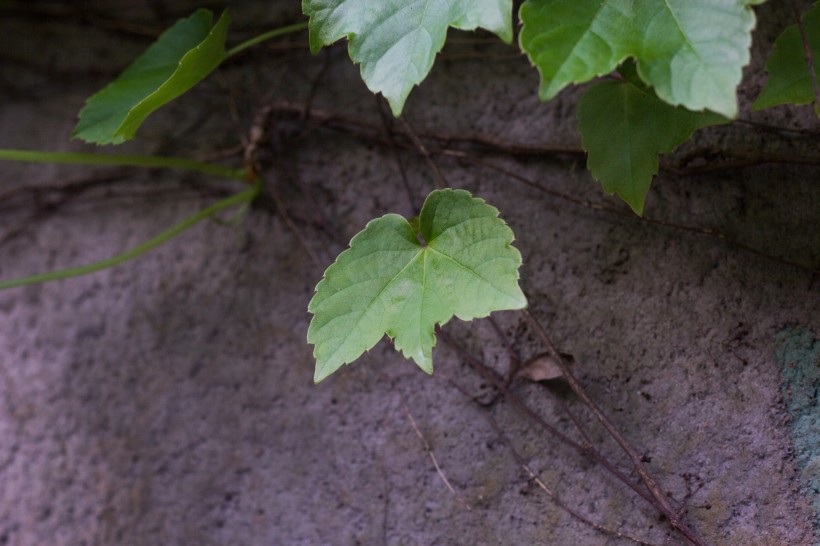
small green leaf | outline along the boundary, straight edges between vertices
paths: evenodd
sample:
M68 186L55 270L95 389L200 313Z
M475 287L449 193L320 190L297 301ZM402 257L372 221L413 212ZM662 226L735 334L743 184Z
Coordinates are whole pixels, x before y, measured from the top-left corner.
M380 93L388 100L394 115L398 117L411 90L425 78L431 69L437 52L443 47L448 27L469 30L483 28L494 33L508 43L512 41L512 0L385 0L381 1L359 0L302 0L303 13L310 17L310 48L314 52L344 37L349 39L349 54L354 63L361 63L361 75L369 89L375 93Z
M190 16L180 20L166 31L113 82L89 98L80 113L78 123L71 137L98 144L119 144L133 138L138 128L152 112L186 92L213 71L225 57L225 41L230 18L226 9L216 25L211 29L213 16L209 10L200 9Z
M313 316L308 332L308 342L314 345L314 356L317 361L314 380L319 382L345 364L353 361L376 344L386 333L406 358L412 358L426 373L432 373L432 349L435 344L434 327L449 321L454 315L463 321L486 316L493 311L526 307L526 300L518 284L521 255L511 244L514 232L498 217L498 210L465 191L448 189L433 191L425 201L420 216L420 232L426 243L421 243L409 222L399 215L389 214L372 221L352 239L350 245L325 272L308 307Z
M761 93L753 104L752 109L758 110L789 103L800 105L811 103L815 99L810 71L805 58L804 45L798 26L795 24L787 28L775 41L774 50L767 62L765 68L769 76L768 80ZM815 3L802 17L803 26L810 46L815 74L820 75L820 3ZM816 110L820 109L820 105L816 105Z
M638 61L638 72L642 80L653 87L660 98L672 105L682 105L693 111L708 109L732 118L737 112L735 90L741 78L742 68L749 62L749 50L755 18L749 6L762 0L528 0L521 6L520 17L523 24L519 43L541 75L539 97L548 101L569 84L585 82L613 71L625 58L632 57Z
M659 99L648 88L641 88L627 81L606 81L594 85L586 90L579 101L578 118L583 147L588 153L587 165L593 176L601 182L605 191L619 195L638 215L642 214L645 199L653 177L659 170L658 154L672 151L676 146L688 139L696 129L729 121L717 114L692 112L680 107L674 107Z

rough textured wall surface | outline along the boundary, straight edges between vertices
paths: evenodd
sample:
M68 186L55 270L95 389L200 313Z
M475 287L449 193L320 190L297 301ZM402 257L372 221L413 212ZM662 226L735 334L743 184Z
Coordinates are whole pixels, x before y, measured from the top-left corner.
M459 353L440 341L435 351L437 375L427 377L383 342L358 362L315 387L306 306L324 269L367 220L390 211L410 216L435 185L427 162L363 86L342 45L312 58L300 33L247 53L145 124L138 139L117 151L177 155L241 164L241 142L262 106L273 106L261 155L267 194L235 227L207 221L136 261L91 276L0 292L0 544L17 545L355 545L429 545L632 544L617 532L659 545L683 543L657 511L594 462L555 440L485 382ZM791 15L786 3L761 5L753 62L739 91L746 122L702 132L665 161L647 202L646 217L695 229L685 230L597 209L602 204L626 212L628 207L604 195L583 167L573 116L578 91L568 91L546 106L536 100L537 75L519 53L484 34L449 33L452 38L427 81L410 96L404 118L429 148L447 184L468 189L496 206L514 230L524 259L522 278L532 309L564 352L573 355L575 372L597 402L635 445L689 525L714 545L811 545L817 542L817 387L820 279L782 260L820 266L819 125L806 108L749 114L766 52ZM100 260L141 242L240 185L186 173L3 163L0 167L0 279ZM194 8L194 2L154 3L156 10L115 2L104 12L94 2L12 4L0 23L5 45L0 64L0 148L88 149L67 139L84 98L110 80L168 22ZM444 330L497 371L506 371L511 359L489 321L448 325ZM233 41L296 19L298 5L234 1ZM511 390L553 426L578 437L544 386L515 382ZM616 446L562 385L547 387L578 414L592 441L622 469L629 465ZM525 358L543 351L519 312L497 314L499 327ZM610 533L575 518L528 478L522 460L565 505ZM814 165L755 161L763 156L812 158ZM449 491L430 458L431 452L454 490Z

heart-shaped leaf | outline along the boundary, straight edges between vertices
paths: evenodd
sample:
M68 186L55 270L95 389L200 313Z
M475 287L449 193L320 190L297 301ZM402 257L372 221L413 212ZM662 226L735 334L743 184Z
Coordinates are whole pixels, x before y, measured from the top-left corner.
M483 28L496 34L508 43L512 41L512 0L302 0L303 14L310 16L310 48L314 52L344 37L349 39L349 54L354 63L361 63L361 76L372 92L382 94L387 100L395 116L399 116L409 92L426 77L432 67L436 53L443 47L448 27L469 30Z
M519 42L541 74L540 94L541 100L549 100L569 84L585 82L611 72L626 58L633 57L638 61L638 73L645 83L654 87L659 98L672 105L681 105L693 111L707 109L733 118L737 110L735 90L741 79L742 69L749 61L749 50L755 17L749 6L763 0L528 0L521 6L520 15L523 25Z
M609 81L597 83L586 90L579 101L578 118L583 147L588 153L587 165L592 175L601 182L605 191L619 195L638 215L642 214L645 199L653 178L659 167L658 154L670 152L689 137L697 128L726 122L726 118L707 112L692 112L684 108L672 106L661 100L625 69L626 81Z
M180 20L166 31L113 82L89 98L80 113L78 123L71 137L98 144L119 144L133 138L138 128L152 112L186 92L213 71L225 57L225 41L230 18L226 10L212 29L212 12L201 8L190 16Z
M815 100L811 74L806 59L803 41L799 28L796 24L787 28L775 41L774 50L767 62L765 68L768 74L768 81L753 105L753 109L758 110L788 103L800 105L807 104ZM820 74L820 3L815 3L802 17L803 26L811 53L815 75ZM820 117L820 104L815 104L815 111Z
M426 199L419 217L420 234L416 232L407 220L397 214L389 214L372 221L352 239L350 245L325 272L308 307L313 316L308 332L308 342L313 344L316 361L315 381L319 382L345 364L353 361L372 347L386 334L393 339L396 349L415 361L425 372L432 373L432 349L435 344L434 327L449 321L454 315L463 320L487 316L493 311L526 307L526 300L518 284L518 269L521 263L520 253L512 246L513 232L498 216L498 210L464 190L435 190Z

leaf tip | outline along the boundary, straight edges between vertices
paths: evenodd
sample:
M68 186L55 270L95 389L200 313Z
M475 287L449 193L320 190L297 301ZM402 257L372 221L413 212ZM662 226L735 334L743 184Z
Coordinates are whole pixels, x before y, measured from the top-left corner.
M433 375L433 364L431 356L423 355L413 355L412 358L416 363L419 368L424 372L429 375ZM421 356L421 358L418 357Z
M635 199L629 199L623 196L620 197L629 205L632 210L638 217L642 217L645 202L645 198Z
M317 367L314 374L314 380L313 378L314 385L317 385L327 377L327 375L320 374L318 367Z
M391 109L394 118L399 118L402 112L408 93L398 97L383 95L386 99Z
M314 372L314 379L313 377L314 384L318 384L331 375L342 365L334 366L328 366L327 363L323 363L317 360Z
M516 303L517 307L512 308L515 310L519 310L528 308L528 301L525 295L519 286L518 300Z

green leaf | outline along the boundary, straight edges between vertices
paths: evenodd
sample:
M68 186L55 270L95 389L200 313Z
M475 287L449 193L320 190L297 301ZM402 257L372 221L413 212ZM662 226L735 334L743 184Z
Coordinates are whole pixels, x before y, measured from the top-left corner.
M313 316L308 332L308 342L314 345L314 356L316 360L315 381L319 382L345 364L353 361L376 344L386 334L394 340L395 348L414 360L426 373L432 373L432 349L435 344L434 327L446 323L455 315L463 321L486 316L494 310L517 309L526 307L526 300L518 285L519 252L512 246L513 232L498 216L498 210L465 191L445 189L432 192L425 201L420 216L420 233L415 232L409 222L399 215L389 214L372 221L352 239L350 245L325 272L308 307Z
M113 82L89 98L80 113L78 123L71 137L98 144L119 144L133 138L138 128L152 112L186 92L213 71L225 57L225 41L230 18L226 9L215 26L211 28L213 15L208 10L200 9L187 18L181 19L166 31Z
M541 75L539 95L542 100L550 100L569 84L585 82L611 72L626 58L633 57L638 61L638 72L642 80L653 87L660 98L672 105L682 105L693 111L708 109L733 118L737 110L735 90L741 79L742 68L748 63L752 29L755 23L754 14L748 6L763 0L528 0L521 6L520 15L523 25L519 43Z
M380 93L387 99L395 116L399 116L409 92L426 77L432 67L436 53L443 47L448 27L469 30L483 28L496 34L508 44L512 39L512 0L302 0L303 13L310 17L310 47L315 54L322 47L345 37L349 39L349 54L354 63L361 63L361 75L367 86L373 93Z
M803 41L797 24L787 28L775 41L774 50L767 62L765 68L769 76L767 83L751 108L758 110L788 103L800 105L807 104L815 100L810 71L805 57ZM802 22L810 46L815 74L820 74L820 3L815 3L802 17ZM816 109L820 116L820 105L816 105Z
M724 123L728 120L716 114L692 112L680 107L671 106L654 95L650 89L640 87L628 81L606 81L594 85L586 90L579 101L578 118L583 147L588 153L587 166L594 177L601 182L605 191L619 195L638 215L642 214L645 199L653 177L659 170L658 154L670 152L678 145L688 139L696 129L710 125Z

